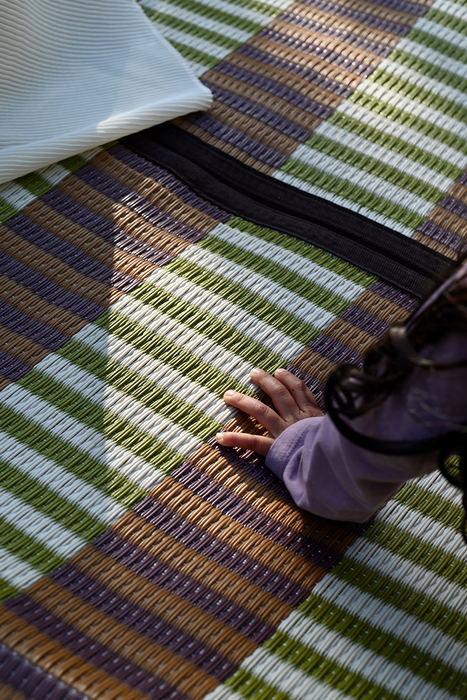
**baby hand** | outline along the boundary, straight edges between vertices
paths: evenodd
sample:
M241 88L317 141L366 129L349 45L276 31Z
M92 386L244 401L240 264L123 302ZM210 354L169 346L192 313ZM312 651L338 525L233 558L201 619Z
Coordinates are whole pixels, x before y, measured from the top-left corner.
M275 439L288 427L294 423L305 418L323 415L317 405L312 393L304 383L289 371L282 369L278 369L273 376L259 369L251 371L251 380L270 396L278 413L255 398L230 390L223 395L226 403L243 411L252 416L267 429L269 436L264 436L233 432L225 432L216 434L216 441L223 446L234 446L254 451L261 455L266 456Z

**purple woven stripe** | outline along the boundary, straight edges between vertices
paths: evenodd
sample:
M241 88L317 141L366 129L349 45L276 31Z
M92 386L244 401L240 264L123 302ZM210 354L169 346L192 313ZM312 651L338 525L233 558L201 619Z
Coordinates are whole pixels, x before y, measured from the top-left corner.
M373 14L359 11L323 0L300 0L303 4L337 15L357 21L380 30L401 36L405 36L411 28L404 24L386 20ZM369 51L385 56L393 49L385 44L369 41L350 32L344 32L337 30L333 30L337 33L331 34L342 40ZM325 25L321 25L325 28L314 30L326 35L329 29ZM346 38L347 33L349 38Z
M451 212L467 220L467 205L462 202L454 197L449 195L447 195L438 205Z
M122 537L114 529L110 529L94 541L93 546L97 549L134 572L160 587L176 595L228 625L233 629L259 645L274 633L276 628L224 596L167 564L159 560Z
M271 93L291 103L310 113L322 118L326 118L331 114L333 110L319 103L280 83L239 67L239 66L224 61L216 65L216 70Z
M0 351L0 375L11 381L16 381L26 374L31 368L31 367L5 352Z
M174 256L169 253L132 236L119 228L115 223L96 214L68 196L59 189L53 189L42 198L49 206L70 220L119 248L157 265L163 265L172 260Z
M370 287L370 291L378 295L395 303L410 312L415 310L419 306L419 301L415 298L385 282L381 281L378 281Z
M0 643L0 679L32 700L86 700L85 696L42 670L4 645Z
M252 59L277 68L293 74L335 94L343 97L347 97L353 92L352 88L337 81L329 78L309 68L272 54L260 50L255 47L248 44L244 44L235 51ZM220 68L217 64L216 69Z
M144 500L135 506L134 512L162 531L175 538L185 546L197 553L205 556L257 586L273 595L286 603L293 604L298 600L303 602L309 594L309 590L299 586L289 579L232 546L211 535L202 528L195 525L169 508L164 506L149 495Z
M39 226L20 213L6 223L5 225L22 237L91 279L99 281L127 292L133 289L140 282L133 277L102 263L96 259L90 256L78 247L62 239L45 229Z
M388 7L393 10L406 12L417 16L421 16L425 14L428 10L430 6L425 6L418 4L410 2L407 0L371 0L372 4L376 5Z
M427 219L420 227L417 231L457 251L460 250L465 242L465 238Z
M303 40L299 40L296 36L290 36L268 27L266 27L256 35L258 36L286 47L303 52L310 55L315 55L321 59L350 71L358 75L367 76L373 71L373 67L368 65L363 62L353 60L338 52L311 42Z
M112 179L89 162L74 174L100 192L110 198L125 205L151 223L192 242L196 242L206 234L172 217L165 212L156 208L153 204L117 181Z
M145 609L131 603L127 599L102 585L70 564L66 564L58 570L51 574L51 578L58 584L94 607L101 612L192 663L205 672L215 677L221 682L237 670L238 666L200 641Z
M204 81L205 85L211 90L215 99L265 124L290 137L303 142L310 136L310 131L284 118L271 110L264 107L211 83L208 81Z
M116 158L138 172L156 181L169 190L186 204L219 221L225 223L231 218L230 214L209 203L201 198L193 192L183 183L167 171L144 159L121 145L117 145L108 150L109 154Z
M385 333L389 326L387 322L382 319L375 316L369 312L363 309L356 304L352 304L346 311L342 313L341 318L346 321L377 338L381 337Z
M228 126L220 122L207 113L201 113L192 118L192 122L217 138L231 144L260 161L277 169L281 167L286 161L288 156L277 152L243 133Z
M13 306L2 300L0 303L0 323L5 327L19 334L28 338L50 350L55 351L69 339L69 337L46 324L38 321L24 314Z
M280 19L289 23L318 33L324 36L332 37L366 51L372 52L383 57L387 56L391 52L392 47L378 42L372 41L348 31L336 28L291 12L286 11L281 15ZM370 23L374 26L392 24L380 19L367 15L374 21ZM352 17L352 19L357 19L352 15L363 15L363 13L357 13L352 10L348 10L347 15ZM397 25L407 33L409 28ZM378 26L379 29L384 29L384 26Z
M68 624L25 594L21 594L5 602L5 606L28 623L53 639L66 649L73 653L78 655L101 670L156 700L188 700L186 696L159 677L154 675L132 662L127 658L113 652L105 646Z
M266 538L321 568L327 570L341 557L340 552L310 536L298 535L296 531L284 526L277 520L263 513L258 509L248 504L244 500L197 468L195 464L188 462L172 472L171 477L188 488L195 493L202 494L203 499L207 501L238 522L250 528L259 535Z
M4 274L27 288L47 301L63 308L89 321L93 321L101 314L105 311L104 307L93 301L74 293L64 289L45 276L39 273L16 259L11 257L0 251L0 271Z
M323 333L309 345L311 349L335 363L340 362L349 363L359 365L361 364L361 353L354 349L350 348L337 340Z

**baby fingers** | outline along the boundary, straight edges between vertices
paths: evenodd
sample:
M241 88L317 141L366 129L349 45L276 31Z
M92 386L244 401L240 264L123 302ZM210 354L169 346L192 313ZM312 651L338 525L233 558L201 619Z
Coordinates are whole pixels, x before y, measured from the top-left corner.
M282 419L275 411L256 399L238 392L229 390L224 395L224 400L230 405L241 410L247 414L252 416L268 430L272 437L277 437L285 429L286 424Z
M231 447L239 447L243 449L251 450L263 456L266 456L274 441L273 439L268 437L237 432L225 432L216 434L216 442L222 446Z

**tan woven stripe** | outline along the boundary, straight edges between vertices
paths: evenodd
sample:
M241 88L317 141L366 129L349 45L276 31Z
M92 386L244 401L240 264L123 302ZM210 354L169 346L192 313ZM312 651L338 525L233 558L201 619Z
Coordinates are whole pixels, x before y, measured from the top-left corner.
M388 323L391 324L397 321L403 321L411 313L396 303L384 298L369 289L364 292L352 303Z
M322 120L316 116L271 93L234 78L223 73L212 70L209 75L203 75L203 81L217 86L252 102L268 109L291 122L296 124L306 129L314 129Z
M146 696L124 683L120 683L112 676L100 670L77 655L73 654L34 627L28 624L5 608L0 607L0 640L10 649L18 653L44 671L52 675L93 700L114 700L120 696L126 700L148 700Z
M329 537L332 533L332 547L335 551L343 553L355 540L355 535L334 523L311 514L283 501L273 492L258 482L247 472L241 472L224 457L208 445L204 445L190 457L190 461L216 481L244 500L248 504L257 509L281 525L296 532L297 537L309 536L315 540L326 544L330 541ZM240 416L226 423L223 427L225 431L245 431L259 433L264 431L246 428Z
M48 355L50 351L46 348L30 339L11 330L0 324L0 351L6 352L20 360L31 367Z
M284 603L269 593L222 565L215 562L210 558L198 553L182 544L174 537L160 530L130 511L117 523L113 527L118 533L140 548L146 550L158 559L178 569L185 574L211 588L262 618L269 624L278 624L293 611L293 607ZM197 524L203 528L202 515L200 520Z
M447 193L446 197L452 197L460 201L465 204L467 204L467 186L459 182L456 182ZM467 220L466 223L467 225Z
M292 154L300 143L300 142L275 129L269 125L261 122L218 101L214 101L208 113L219 121L249 136L258 142L278 152L288 156Z
M31 243L4 226L0 226L0 249L51 279L63 288L90 299L104 306L112 304L121 296L122 292L99 281L93 280L77 271L47 252Z
M351 19L345 18L339 15L312 8L300 2L297 2L288 8L288 11L316 22L320 22L328 26L343 31L348 31L367 40L377 42L392 47L400 40L400 35L377 29L361 22Z
M289 23L278 18L272 21L267 28L277 31L298 41L305 41L326 49L330 51L334 51L351 59L372 67L375 67L381 61L381 57L364 49L358 48L333 37L328 37L321 34Z
M416 240L429 247L454 260L458 259L458 252L442 243L418 231L413 234L412 238Z
M213 136L200 127L184 119L178 119L173 122L198 137L206 143L212 145L242 162L268 175L273 174L276 169L258 160L235 146Z
M142 668L160 677L195 700L200 699L218 684L218 680L199 669L192 663L134 631L125 625L108 616L47 578L43 578L28 588L27 594L54 614L103 645Z
M6 684L2 681L0 681L0 700L28 700L28 696L20 691L18 691L10 685Z
M427 218L427 220L432 222L464 238L467 238L467 220L464 218L438 205L432 210Z
M156 270L157 266L117 247L109 243L93 232L77 224L53 209L42 201L37 199L26 207L22 213L43 228L86 252L89 256L110 267L121 271L138 279L143 279Z
M247 43L260 50L288 61L292 61L297 64L313 70L329 79L338 81L353 88L357 87L364 77L334 65L316 56L278 44L259 36L253 36Z
M256 75L270 79L295 91L301 95L333 109L337 107L344 98L330 91L316 85L294 74L248 57L240 53L234 52L225 58L225 62L238 67L249 71ZM202 77L209 77L211 70Z
M128 207L106 196L72 174L61 181L57 186L70 197L89 209L117 224L119 228L123 229L133 236L158 247L172 254L176 255L186 248L190 243L154 225L136 213Z
M194 637L235 663L240 663L257 648L257 644L236 631L231 627L202 610L183 598L163 588L128 569L114 559L106 556L88 545L72 558L72 563L108 588L125 597L134 604L150 612Z
M218 220L200 211L182 200L159 182L148 177L115 158L106 151L102 151L90 162L96 167L113 179L130 188L162 210L167 212L173 217L201 231L208 233L218 225Z
M67 310L48 302L25 287L6 276L0 273L0 297L19 310L23 313L60 331L70 336L78 331L88 322Z
M367 332L340 318L336 318L326 327L325 331L326 335L334 338L348 347L354 349L363 354L375 341L375 337L371 335Z
M310 586L314 583L321 572L316 565L263 537L250 528L222 513L222 511L206 501L196 494L168 476L163 482L151 491L151 495L164 505L218 539L247 554L263 564L303 586Z
M415 23L418 18L416 15L398 10L394 10L378 3L371 2L364 0L332 0L333 4L348 8L354 11L364 12L388 21L404 24L411 27ZM434 0L411 0L417 4L426 7L430 7Z

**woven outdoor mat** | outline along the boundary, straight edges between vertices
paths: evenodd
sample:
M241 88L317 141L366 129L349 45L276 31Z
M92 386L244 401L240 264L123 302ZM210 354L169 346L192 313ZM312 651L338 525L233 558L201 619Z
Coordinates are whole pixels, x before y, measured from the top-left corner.
M303 378L321 400L323 383L336 361L359 362L363 351L393 322L417 307L418 299L368 272L366 258L353 264L318 247L232 213L232 209L211 201L159 165L119 144L74 158L0 188L1 347L0 436L0 570L3 604L0 616L0 698L205 698L227 699L466 698L467 629L464 548L458 530L462 510L457 494L436 474L406 486L368 527L325 521L295 507L281 484L254 455L219 449L211 438L224 426L260 430L253 422L235 415L221 400L227 387L250 392L249 373L255 365L270 371L284 365ZM465 235L467 154L461 107L467 60L467 8L461 3L370 2L297 5L178 0L157 5L157 20L178 49L210 70L210 85L221 85L212 112L182 124L204 143L209 124L226 122L210 143L253 168L364 215L389 242L373 241L391 266L397 257L398 230L413 253L406 277L415 275L427 251L410 237L450 255ZM295 122L304 129L282 148L283 125ZM267 83L253 84L253 67L272 66ZM236 151L229 147L229 119L237 120ZM339 97L326 105L311 84ZM262 155L273 150L283 158L267 164ZM309 115L325 106L320 127ZM229 65L242 68L226 86ZM273 80L288 87L278 100ZM445 260L433 252L431 272ZM259 144L252 161L249 137ZM227 92L238 94L238 102L227 103ZM246 100L258 106L247 115Z

